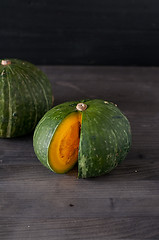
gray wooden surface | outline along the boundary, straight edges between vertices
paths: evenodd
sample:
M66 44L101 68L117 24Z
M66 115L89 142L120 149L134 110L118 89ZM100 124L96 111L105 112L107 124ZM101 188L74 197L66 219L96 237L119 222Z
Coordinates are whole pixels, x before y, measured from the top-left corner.
M65 175L61 175L55 174L43 167L37 159L34 153L32 145L32 133L28 136L12 139L0 139L0 240L55 240L77 240L81 239L88 240L122 239L127 240L152 239L159 239L159 110L159 68L82 67L49 67L40 67L48 76L52 84L55 100L55 105L68 100L87 98L100 98L111 101L117 104L122 111L126 114L131 123L133 136L133 144L131 150L124 162L108 175L92 179L82 180L77 179L76 169Z

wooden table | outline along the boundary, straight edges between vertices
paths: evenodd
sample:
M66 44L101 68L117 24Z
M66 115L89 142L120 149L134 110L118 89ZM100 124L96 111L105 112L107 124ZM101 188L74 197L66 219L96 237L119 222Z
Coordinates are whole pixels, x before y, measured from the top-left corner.
M159 239L159 68L115 67L61 67L41 66L41 68L48 76L52 84L56 105L68 100L87 98L99 98L115 102L131 122L133 138L133 142L131 150L122 164L109 174L101 177L85 180L77 179L76 169L65 175L55 174L42 166L35 156L32 145L32 135L22 137L14 139L0 139L0 240L77 240L81 239L88 240L122 239L126 240L151 239Z

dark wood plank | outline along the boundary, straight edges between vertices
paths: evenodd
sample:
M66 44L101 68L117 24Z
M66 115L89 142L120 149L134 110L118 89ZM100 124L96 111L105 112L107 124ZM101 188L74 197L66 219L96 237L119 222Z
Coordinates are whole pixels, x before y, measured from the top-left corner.
M82 240L80 239L94 240L98 239L105 240L114 240L118 239L131 240L142 240L140 239L154 240L159 238L158 227L156 223L159 219L158 217L142 218L144 217L122 218L111 218L113 217L105 218L91 218L85 219L81 218L75 219L74 218L70 219L38 218L39 219L20 217L22 218L7 218L0 222L5 232L1 232L0 235L1 239L6 240L10 239L23 240L41 239L42 240L62 240Z
M98 179L80 180L76 179L75 176L65 175L57 175L50 172L42 167L37 166L35 167L11 168L5 172L5 177L0 184L1 205L0 209L1 213L0 218L0 236L4 239L43 239L111 239L158 239L159 235L158 227L159 215L159 194L158 181L127 181L127 177L117 181L109 176L104 176Z
M29 60L37 64L87 64L128 65L154 65L158 66L159 60L159 4L157 0L129 0L113 1L109 0L105 1L101 0L84 0L78 1L68 0L66 1L62 0L54 1L46 0L44 1L40 0L36 1L34 0L24 1L16 0L12 1L6 0L1 3L1 16L0 37L1 41L0 50L2 57L15 57Z
M128 110L135 110L133 114L143 112L148 113L153 111L155 115L158 108L159 97L158 99L158 91L159 83L158 78L159 72L159 68L154 68L125 67L94 67L72 67L68 66L62 67L43 66L39 67L45 72L46 72L52 84L53 89L55 97L55 103L58 104L64 101L69 100L83 98L101 98L111 100L117 103L122 109L131 112Z
M159 181L147 181L143 180L137 181L127 181L127 176L117 180L110 176L105 176L98 178L86 180L77 180L74 175L60 175L54 174L40 166L31 167L22 167L3 169L5 177L0 184L0 193L1 197L0 206L0 236L4 239L14 239L19 240L28 238L33 239L99 239L158 239L159 235L158 227L159 215L159 190L158 185Z
M111 240L120 239L131 240L148 239L159 239L159 163L158 159L159 153L159 134L158 125L159 115L158 111L159 97L158 93L159 85L158 77L159 75L159 68L129 68L107 67L44 67L40 67L48 76L52 84L53 90L55 97L55 105L69 100L85 98L102 98L117 103L119 107L127 116L131 123L133 136L133 142L131 150L126 159L113 171L108 175L96 178L84 180L77 180L77 167L67 174L63 175L55 174L42 166L35 156L32 145L32 134L23 137L12 139L0 139L0 239L8 240L43 239L48 240L53 239L57 240L66 239L107 239Z
M153 150L141 148L135 149L132 147L131 151L128 155L126 159L114 170L106 176L111 180L122 180L126 179L126 181L143 180L159 180L159 171L158 154L158 150L152 149ZM10 181L19 177L18 173L15 174L16 171L22 172L22 174L26 167L29 172L33 170L32 175L37 175L34 173L40 174L44 171L44 168L38 160L35 155L32 146L27 152L23 149L25 145L20 145L18 140L16 150L10 146L8 148L3 149L4 144L0 145L4 152L4 154L1 158L0 167L0 179L3 180L7 177ZM68 174L77 177L77 168L76 167ZM30 139L30 143L32 143L32 139ZM12 146L16 146L15 142ZM45 170L48 174L48 169ZM50 172L51 176L54 173Z
M24 199L23 193L30 194L27 196L32 197L32 193L37 192L40 194L46 193L50 195L58 194L53 198L62 198L65 196L68 198L72 198L74 195L74 198L87 198L91 197L100 198L118 198L116 197L127 198L153 198L158 197L159 191L158 184L158 180L150 179L151 180L140 179L136 178L136 174L133 172L131 177L131 174L127 168L127 174L121 173L115 177L115 174L119 169L114 170L114 172L101 177L84 180L75 178L77 175L75 170L67 174L62 175L53 173L45 168L41 165L42 166L12 166L1 168L1 177L0 190L1 194L4 193L11 194L14 192L18 194ZM129 176L131 179L129 182ZM19 188L20 191L18 191L18 186Z

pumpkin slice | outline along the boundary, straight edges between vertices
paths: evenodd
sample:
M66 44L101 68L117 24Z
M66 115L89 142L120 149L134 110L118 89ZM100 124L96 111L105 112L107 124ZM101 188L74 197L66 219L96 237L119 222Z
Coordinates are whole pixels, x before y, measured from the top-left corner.
M82 116L80 112L74 112L76 113L69 114L62 122L58 127L56 131L50 144L48 155L49 159L49 163L51 167L55 172L60 173L64 173L66 172L74 166L78 159L78 153L80 137L80 130L81 126Z

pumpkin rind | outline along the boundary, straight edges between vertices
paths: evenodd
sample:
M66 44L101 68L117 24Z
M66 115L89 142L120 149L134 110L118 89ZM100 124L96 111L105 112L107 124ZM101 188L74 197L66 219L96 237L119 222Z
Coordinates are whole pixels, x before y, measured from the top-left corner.
M59 125L65 118L67 116L73 112L77 111L76 106L79 102L83 102L87 105L87 109L81 112L82 116L82 121L80 137L78 160L78 178L84 178L98 176L102 175L109 172L117 166L126 156L131 144L131 134L130 125L128 120L114 104L103 100L96 99L94 100L85 100L72 102L68 102L57 106L48 111L40 121L35 130L33 139L34 149L37 156L40 161L47 167L51 170L54 171L49 165L48 156L48 151L50 144L55 132Z
M41 118L52 106L52 92L51 85L47 77L42 71L32 64L28 62L16 59L10 59L11 64L5 65L0 64L0 137L8 138L23 135L28 133L32 131L35 127L37 123Z
M88 107L86 111L82 112L82 122L80 140L78 162L78 178L84 178L98 176L102 175L109 172L117 166L126 156L131 144L131 136L130 125L127 119L116 106L112 103L105 101L96 99L98 100L94 100L88 101L86 103Z

